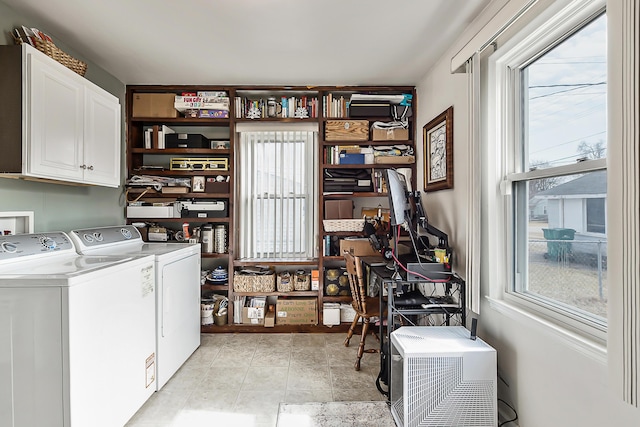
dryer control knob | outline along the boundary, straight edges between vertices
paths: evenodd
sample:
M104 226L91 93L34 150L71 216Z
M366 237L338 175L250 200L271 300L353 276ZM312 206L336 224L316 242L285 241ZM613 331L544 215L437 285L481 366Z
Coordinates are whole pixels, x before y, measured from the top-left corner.
M51 250L55 249L57 245L55 241L52 239L48 237L44 237L41 239L41 243L46 249Z
M17 246L14 244L10 242L3 242L0 246L1 250L8 253L15 253L17 250Z

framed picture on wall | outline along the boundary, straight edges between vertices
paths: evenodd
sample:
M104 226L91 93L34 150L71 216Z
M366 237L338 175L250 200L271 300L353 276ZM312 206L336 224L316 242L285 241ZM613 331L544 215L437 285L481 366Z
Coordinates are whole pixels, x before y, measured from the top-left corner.
M423 127L424 149L425 157L424 168L424 191L433 191L453 188L453 108L452 106L432 120Z

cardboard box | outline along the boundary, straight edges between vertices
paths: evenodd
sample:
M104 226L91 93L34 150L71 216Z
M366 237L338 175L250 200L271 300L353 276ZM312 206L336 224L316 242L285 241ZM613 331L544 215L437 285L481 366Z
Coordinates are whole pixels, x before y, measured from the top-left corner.
M132 117L149 117L172 118L180 117L178 111L174 108L175 94L173 93L133 93Z
M275 317L276 315L275 306L269 304L268 309L269 310L265 313L264 322L264 326L267 327L274 327L275 325Z
M329 120L326 122L325 133L325 141L347 141L352 140L367 141L369 138L369 122L366 120Z
M339 325L341 321L340 318L340 303L323 303L323 325L328 326Z
M264 325L265 320L264 307L243 307L242 316L242 324L260 325Z
M353 200L326 200L324 207L324 218L329 220L334 219L353 219Z
M372 246L368 238L345 238L340 241L340 253L348 252L354 256L367 256L380 255Z
M372 141L382 141L386 140L393 141L405 141L409 139L409 134L408 129L403 128L389 129L380 129L372 128Z
M278 298L276 306L276 323L280 325L318 325L317 298L304 298L296 297L286 299Z

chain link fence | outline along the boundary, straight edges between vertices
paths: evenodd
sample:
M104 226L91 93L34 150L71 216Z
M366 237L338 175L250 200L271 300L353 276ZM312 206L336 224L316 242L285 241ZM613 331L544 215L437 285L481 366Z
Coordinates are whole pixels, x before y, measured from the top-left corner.
M601 317L607 318L607 285L606 240L529 239L529 278L527 291L548 298L567 304Z

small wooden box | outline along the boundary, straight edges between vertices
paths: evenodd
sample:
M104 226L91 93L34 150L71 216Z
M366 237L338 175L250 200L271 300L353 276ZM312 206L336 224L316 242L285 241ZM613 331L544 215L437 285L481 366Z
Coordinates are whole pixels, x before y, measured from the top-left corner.
M367 141L369 138L369 122L366 120L329 120L326 122L325 133L325 141Z

